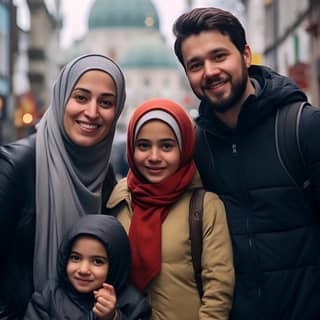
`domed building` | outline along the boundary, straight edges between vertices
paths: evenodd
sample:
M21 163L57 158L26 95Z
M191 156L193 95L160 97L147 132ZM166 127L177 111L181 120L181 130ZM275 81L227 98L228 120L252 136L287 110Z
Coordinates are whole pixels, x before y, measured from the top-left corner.
M172 48L168 46L161 34L159 28L160 23L158 14L151 0L95 0L91 8L88 18L88 31L82 39L78 40L65 52L64 56L67 61L80 54L91 52L101 53L112 58L120 65L124 72L127 84L127 96L126 105L118 127L118 135L124 133L130 116L134 108L144 100L156 97L169 98L176 101L188 109L195 105L195 99L188 84L183 70L175 56Z

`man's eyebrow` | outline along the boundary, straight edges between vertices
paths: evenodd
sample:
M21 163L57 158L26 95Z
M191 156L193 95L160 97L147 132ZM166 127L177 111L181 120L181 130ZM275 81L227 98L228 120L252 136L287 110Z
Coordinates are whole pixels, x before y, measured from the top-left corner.
M216 47L218 48L214 48L207 53L207 55L210 55L208 56L215 54L223 52L227 52L229 50L223 47ZM194 55L196 56L192 56L189 60L187 60L186 64L191 64L189 63L195 62L201 60L201 57L198 55Z

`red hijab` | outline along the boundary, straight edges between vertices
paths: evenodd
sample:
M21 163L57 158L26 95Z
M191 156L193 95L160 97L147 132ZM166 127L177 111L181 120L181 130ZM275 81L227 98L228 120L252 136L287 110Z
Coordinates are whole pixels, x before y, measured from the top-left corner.
M184 109L175 102L165 99L153 99L145 102L136 109L128 125L127 142L127 156L130 169L128 175L128 187L131 191L133 214L129 231L129 237L131 245L132 255L132 264L131 279L135 286L142 291L154 277L160 272L161 266L161 225L168 213L171 205L175 203L191 182L196 170L195 164L193 159L195 144L195 134L193 124L190 118ZM133 159L135 143L135 135L136 125L143 115L154 110L161 110L169 114L175 119L180 131L182 151L180 147L181 157L181 162L177 172L158 183L150 183L139 173L134 163ZM165 119L153 118L153 120L161 120L167 123Z

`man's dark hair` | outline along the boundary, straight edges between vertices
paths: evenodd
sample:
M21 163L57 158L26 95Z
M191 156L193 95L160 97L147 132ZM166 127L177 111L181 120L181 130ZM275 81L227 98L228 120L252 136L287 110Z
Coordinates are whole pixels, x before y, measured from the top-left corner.
M219 32L224 35L228 35L233 43L241 53L243 53L246 45L246 38L245 31L239 20L229 12L224 10L212 7L206 8L196 8L178 17L173 26L173 32L176 37L174 45L175 53L182 65L184 66L181 47L184 40L192 35L197 35L204 31L209 31L214 30Z

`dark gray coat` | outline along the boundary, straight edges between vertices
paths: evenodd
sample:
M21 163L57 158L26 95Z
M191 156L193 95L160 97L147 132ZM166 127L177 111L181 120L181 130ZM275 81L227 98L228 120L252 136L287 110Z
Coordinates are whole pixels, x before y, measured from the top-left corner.
M315 208L314 203L309 202L303 191L295 185L279 161L275 143L275 115L278 108L295 101L306 101L306 95L298 89L292 81L264 67L254 66L249 69L249 76L257 82L260 88L256 95L249 96L243 105L240 113L237 127L233 129L227 127L215 116L210 105L205 102L201 102L197 124L202 133L197 139L196 162L206 189L217 193L222 199L226 208L228 223L232 239L236 277L236 284L231 319L236 320L313 320L320 319L320 210ZM311 179L313 198L320 203L320 149L319 145L320 109L309 106L304 109L301 117L299 137Z
M0 319L18 319L23 316L25 309L33 291L33 260L35 229L35 134L1 147L0 148ZM103 203L105 203L116 182L112 167L108 172L104 184L103 199Z
M75 320L96 319L91 311L95 301L92 293L86 294L78 293L71 285L67 277L66 268L72 245L78 236L83 235L88 235L93 236L104 244L108 255L109 267L108 275L106 281L114 287L117 298L117 310L121 320L147 320L151 318L151 308L144 297L135 289L127 284L127 280L130 268L130 247L126 232L117 219L111 216L101 215L88 215L81 218L71 229L64 238L59 251L57 265L58 280L49 282L41 293L34 293L27 309L25 320L47 320L70 319Z

